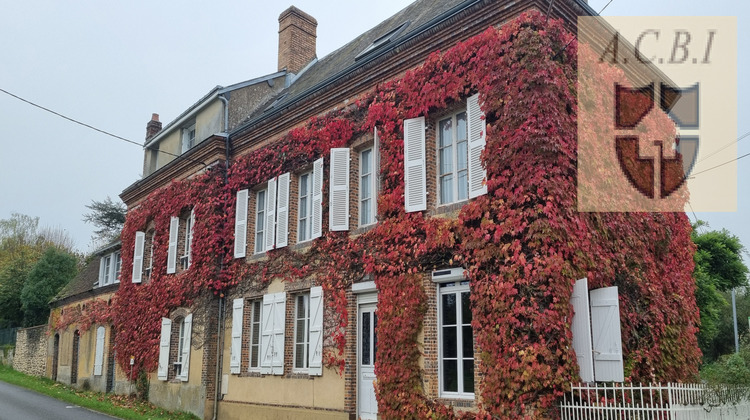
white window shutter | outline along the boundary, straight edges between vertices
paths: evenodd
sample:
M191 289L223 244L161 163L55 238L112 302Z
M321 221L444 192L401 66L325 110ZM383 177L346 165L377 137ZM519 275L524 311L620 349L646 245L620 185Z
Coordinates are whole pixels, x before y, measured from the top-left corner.
M247 240L247 228L248 206L248 189L244 189L236 192L235 226L234 258L242 258L246 256Z
M273 315L274 319L273 324L273 344L272 365L273 375L283 375L284 367L284 337L285 333L286 303L286 292L281 292L274 295L274 300Z
M596 381L605 381L624 382L624 374L620 322L618 291L618 287L608 287L590 291L591 319L593 338L594 368Z
M487 193L486 176L486 171L481 162L481 154L485 147L486 143L486 124L479 103L479 93L467 98L468 141L468 164L469 198L474 198Z
M184 382L188 381L189 370L190 366L191 341L192 329L192 314L188 314L184 319L184 331L182 353L182 362L180 379Z
M192 266L192 250L194 246L193 239L194 235L193 234L195 226L195 208L192 208L190 216L190 229L188 233L189 240L186 238L186 242L190 244L190 248L188 250L188 267Z
M323 158L320 158L314 162L312 189L312 216L311 239L317 238L322 236L322 205L323 165Z
M592 344L590 322L589 299L587 277L576 281L571 299L571 304L574 310L571 326L573 343L573 347L577 357L582 382L594 382L594 377L592 351Z
M171 320L167 318L162 318L159 358L157 376L159 380L167 380L169 359L170 342L171 334Z
M273 320L274 300L275 298L273 294L265 294L263 298L261 317L261 339L260 343L261 347L260 364L261 370L261 374L272 374L273 342Z
M135 235L134 253L133 262L132 279L132 283L141 283L142 279L143 263L143 259L145 239L145 232L138 231Z
M310 309L309 332L309 351L308 355L309 375L314 376L318 376L322 375L323 330L324 303L322 287L319 286L310 288Z
M105 332L105 327L100 326L97 328L96 339L95 356L94 371L94 375L98 376L102 375L103 357L104 348Z
M284 247L288 245L288 231L289 203L289 195L290 173L284 173L278 177L277 207L276 218L276 248Z
M404 153L405 175L405 208L406 212L413 212L426 210L426 185L425 132L425 117L404 120Z
M381 182L380 159L380 142L377 127L374 127L374 141L373 150L374 162L373 169L372 173L375 178L375 191L373 195L373 200L374 200L372 208L373 210L373 218L376 219L377 215L377 199L379 195L381 188Z
M265 230L265 247L266 251L273 250L275 243L275 235L276 227L275 229L276 215L276 196L277 191L276 184L277 186L276 177L268 181L266 203L266 210L265 215L266 219Z
M244 299L243 298L239 298L233 300L232 327L230 355L230 372L234 374L240 373L242 334Z
M329 220L329 227L331 231L345 231L349 229L349 182L350 148L332 148L330 152L330 173Z
M169 241L168 247L167 268L167 274L171 274L176 272L176 264L177 248L179 228L179 218L174 216L170 218Z

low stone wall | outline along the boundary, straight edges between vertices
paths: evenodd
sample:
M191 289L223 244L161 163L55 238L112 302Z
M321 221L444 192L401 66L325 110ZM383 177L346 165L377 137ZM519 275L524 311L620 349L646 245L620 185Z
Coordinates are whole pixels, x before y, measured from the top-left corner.
M17 330L15 353L13 363L13 368L18 371L31 375L38 376L44 376L46 372L47 350L47 325L33 327Z
M14 347L11 345L4 345L0 347L0 365L9 366L13 367L14 353Z

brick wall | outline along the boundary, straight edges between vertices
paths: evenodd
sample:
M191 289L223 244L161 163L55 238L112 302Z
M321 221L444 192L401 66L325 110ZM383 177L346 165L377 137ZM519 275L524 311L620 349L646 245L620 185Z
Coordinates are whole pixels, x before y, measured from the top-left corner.
M44 376L46 371L47 351L47 324L44 325L17 330L17 337L13 367L16 370L34 376Z
M278 69L281 70L285 68L290 72L296 74L310 62L316 55L316 35L317 21L311 16L293 6L279 15L279 38L278 61Z

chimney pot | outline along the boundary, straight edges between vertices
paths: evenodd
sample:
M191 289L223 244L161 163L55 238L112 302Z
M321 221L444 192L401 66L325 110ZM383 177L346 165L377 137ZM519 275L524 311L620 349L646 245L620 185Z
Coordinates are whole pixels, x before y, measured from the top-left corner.
M278 71L285 69L289 72L297 74L316 57L316 34L317 22L313 17L302 11L293 5L279 15L279 21Z

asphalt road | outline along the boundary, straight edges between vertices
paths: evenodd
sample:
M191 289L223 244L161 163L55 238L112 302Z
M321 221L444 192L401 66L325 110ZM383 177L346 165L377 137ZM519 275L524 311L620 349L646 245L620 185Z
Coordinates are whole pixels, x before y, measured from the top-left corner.
M0 381L0 420L113 420L113 417L91 411L87 409L72 405L38 393Z

